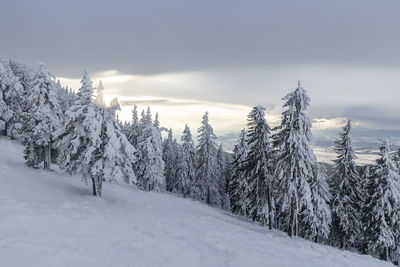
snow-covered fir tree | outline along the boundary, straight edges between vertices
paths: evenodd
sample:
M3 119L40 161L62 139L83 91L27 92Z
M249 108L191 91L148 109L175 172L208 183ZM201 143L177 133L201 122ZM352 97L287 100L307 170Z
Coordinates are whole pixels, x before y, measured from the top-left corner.
M218 148L216 157L217 165L218 188L220 197L220 205L222 209L226 210L230 210L229 191L229 186L231 174L230 169L230 163L229 156L223 149L222 143Z
M85 69L81 82L81 86L78 91L77 95L77 99L75 103L66 113L65 123L62 131L58 131L58 138L57 147L59 152L58 161L60 167L70 174L81 173L83 181L92 180L93 195L101 196L102 186L102 178L100 174L102 167L98 162L101 155L100 150L100 146L102 145L101 134L103 130L103 125L102 112L99 112L98 106L92 101L93 89L92 82L89 77L88 71Z
M319 242L319 240L328 240L329 236L332 218L331 209L329 205L331 196L327 182L327 178L326 171L322 165L317 163L314 167L314 176L310 186L313 206L314 215L314 219L309 227L305 229L304 237L309 239L313 239L315 242Z
M9 61L3 60L5 61L0 61L0 135L6 135L12 137L17 137L22 125L20 120L20 116L23 111L23 99L22 99L24 91L23 87L18 78L14 74L9 64Z
M272 153L269 137L270 131L270 127L266 121L265 116L265 108L261 106L257 106L252 109L248 116L248 138L247 142L249 146L245 169L245 175L247 178L248 186L247 199L246 201L248 205L247 210L250 217L264 225L268 225L270 229L274 226L275 216L275 203L273 195L273 178L271 165Z
M278 205L280 211L278 224L280 228L286 231L290 237L296 236L303 231L314 220L313 205L311 195L310 182L313 180L314 170L316 159L311 147L311 121L306 112L311 100L304 89L299 82L297 88L283 98L284 102L281 125L276 128L278 132L273 135L273 144L276 151L275 168L275 176L278 181L277 195Z
M137 149L138 161L136 165L136 176L139 187L147 191L166 191L166 183L164 173L164 162L162 158L162 143L160 131L153 124L150 107L148 108L146 114L142 111L142 116L140 122L140 134L137 141Z
M175 164L176 168L175 172L175 176L173 180L174 182L172 185L172 191L175 192L182 194L182 196L186 197L189 195L190 191L191 182L190 180L190 176L188 176L188 167L187 162L188 158L186 158L184 149L182 145L178 144L176 144L175 149Z
M167 191L173 191L174 187L176 183L175 179L176 177L177 163L177 145L176 140L173 139L173 136L172 129L169 129L168 133L168 137L164 140L163 145L163 158L165 165L164 172L166 180L166 187Z
M138 138L139 138L141 125L140 125L138 113L137 109L137 105L135 104L133 109L132 112L132 119L130 123L125 127L125 131L124 132L128 139L130 143L136 147L137 146Z
M96 99L97 111L102 113L102 131L100 136L101 140L101 145L99 151L101 155L98 162L99 166L102 166L102 170L100 173L104 180L119 183L136 184L136 177L134 173L134 166L136 161L135 150L121 130L115 112L121 108L116 97L111 102L109 107L106 106L104 99L104 88L101 82L100 82Z
M197 198L204 201L208 204L216 206L220 204L220 197L218 187L218 179L216 171L216 159L217 149L215 141L216 139L213 129L209 122L208 113L207 111L203 117L201 122L201 126L198 130L197 160L196 173L196 186L198 187L198 191L199 195L195 196Z
M188 186L186 189L182 184L182 188L191 196L196 196L197 192L195 191L197 187L193 186L196 180L196 150L193 139L190 129L186 123L183 133L181 137L182 147L182 152L181 156L184 164L182 171L184 175L188 182L184 184Z
M371 173L368 180L367 189L367 196L363 210L364 233L363 231L364 240L370 253L383 259L388 260L390 259L398 245L396 242L399 236L400 206L400 177L396 166L390 156L390 149L386 140L380 148L380 158L376 160L376 165L371 168Z
M339 246L345 248L350 248L355 246L358 238L361 233L361 223L360 212L362 200L361 181L359 174L356 168L355 161L356 157L353 150L351 133L352 127L351 120L349 119L340 134L339 139L335 141L336 145L335 150L337 157L334 161L334 171L333 176L331 179L332 183L331 188L332 199L331 203L332 213L332 237L336 243L339 243Z
M58 91L56 88L56 84L52 78L51 74L41 65L39 69L31 80L30 88L24 103L27 107L23 115L22 137L21 139L24 146L25 146L24 155L27 166L36 167L43 163L44 168L50 168L51 162L51 154L54 138L54 133L61 128L62 111L59 102L58 95Z
M135 150L121 131L115 119L115 112L119 107L117 101L113 100L110 107L105 107L104 102L98 103L92 102L93 89L92 84L87 71L85 71L81 82L82 85L78 92L76 103L67 112L64 130L58 134L60 139L58 143L59 153L58 161L61 167L68 173L72 174L77 172L81 173L85 182L92 180L93 195L101 197L103 181L108 181L132 183L136 182L135 175L133 169L135 161Z
M245 129L243 129L240 134L237 144L234 146L231 166L232 168L232 176L230 182L229 188L229 192L231 208L232 212L241 215L248 215L247 209L249 204L247 200L248 200L249 189L247 176L246 173L246 167L247 159L249 151L247 133Z

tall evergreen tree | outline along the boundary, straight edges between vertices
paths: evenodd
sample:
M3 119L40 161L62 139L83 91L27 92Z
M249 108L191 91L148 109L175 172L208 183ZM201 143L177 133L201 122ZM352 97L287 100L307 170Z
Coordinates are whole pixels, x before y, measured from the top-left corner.
M310 185L313 206L314 218L310 226L306 228L304 233L306 238L313 239L316 243L320 240L328 240L329 236L332 218L331 209L329 205L331 196L327 182L327 178L326 171L322 166L323 165L317 163L314 168L314 178Z
M331 204L333 217L332 224L332 235L339 243L340 247L345 248L354 247L361 232L360 210L362 201L361 180L354 161L356 158L352 145L351 131L352 127L351 120L349 119L344 127L339 139L335 141L336 145L335 150L338 158L334 160L334 171L332 179L332 186L331 190L332 198Z
M12 137L16 137L21 127L20 115L21 115L23 110L22 105L23 101L22 97L23 97L24 90L21 83L20 84L19 78L15 76L9 64L9 61L0 61L0 135L6 135Z
M174 180L174 184L172 186L172 191L179 193L185 197L189 196L191 183L189 174L188 170L188 166L187 162L188 158L186 157L185 152L183 146L176 144L175 149L175 164L176 168Z
M58 138L57 147L59 152L58 161L60 167L70 174L81 173L83 181L87 182L89 178L92 182L93 195L101 196L103 178L100 174L102 167L100 163L101 151L100 147L102 144L101 133L104 132L102 115L99 111L98 107L92 100L93 91L92 82L89 77L88 71L85 69L81 82L81 86L77 94L77 99L74 105L66 112L66 118L63 130L58 132Z
M181 137L182 145L182 157L184 166L183 168L184 176L186 177L187 181L188 188L184 188L188 195L194 196L197 195L195 191L196 187L193 186L196 180L196 150L190 129L186 123L183 133Z
M363 212L363 222L365 223L364 236L369 250L373 255L378 256L382 259L389 260L390 256L397 246L396 241L399 232L400 210L400 177L396 166L390 157L390 149L386 140L380 148L380 158L376 160L376 165L372 167L367 186L367 197Z
M282 99L286 101L283 107L282 120L281 125L276 128L278 132L273 135L273 144L276 151L275 176L278 180L278 204L281 212L279 222L279 226L287 232L290 237L296 236L299 232L299 228L303 228L310 224L313 220L313 207L311 195L310 184L313 178L316 159L311 147L311 121L306 112L309 105L310 101L305 89L301 87L300 81L298 87Z
M229 188L229 192L231 208L232 212L241 215L248 215L247 209L249 204L247 197L249 193L248 179L246 173L246 165L249 151L247 133L245 129L243 129L240 135L237 144L234 146L231 167L232 165L232 176L230 182Z
M229 165L230 161L228 158L227 160L228 156L226 153L223 149L222 144L218 147L216 159L217 163L217 167L218 187L220 198L220 205L222 209L226 210L230 210L229 194L229 190L230 174L231 176Z
M22 142L25 147L24 154L27 166L38 167L42 162L45 169L50 168L51 162L51 154L54 137L54 133L62 127L61 123L62 111L60 106L55 83L52 78L51 74L41 65L39 69L34 76L30 84L30 90L25 101L27 108L23 115Z
M127 137L130 143L136 147L138 142L138 137L139 139L141 125L140 124L137 110L137 106L135 103L134 108L132 111L132 120L130 124L128 124L125 130L125 134Z
M160 131L154 125L152 120L150 107L148 108L146 114L142 111L142 116L140 122L140 132L137 141L138 160L137 164L136 173L137 180L139 187L147 191L166 191L166 183L164 173L164 162L162 158L162 143Z
M248 144L249 148L246 165L246 175L248 178L248 183L249 189L247 197L249 217L260 222L264 225L268 225L270 229L274 226L275 214L275 202L273 196L273 184L271 163L272 155L271 145L269 140L270 128L265 119L265 108L261 106L255 106L248 116Z
M198 135L197 156L196 185L197 185L199 194L197 198L204 201L208 204L213 205L220 205L220 197L218 189L218 178L216 172L216 157L217 149L215 141L216 137L212 127L209 123L208 112L206 112L202 119L201 126L198 130Z
M168 133L168 137L164 140L163 145L163 159L165 163L165 167L164 171L166 180L166 185L167 191L173 191L176 180L175 182L177 167L177 146L176 142L173 138L173 136L172 129L169 129Z

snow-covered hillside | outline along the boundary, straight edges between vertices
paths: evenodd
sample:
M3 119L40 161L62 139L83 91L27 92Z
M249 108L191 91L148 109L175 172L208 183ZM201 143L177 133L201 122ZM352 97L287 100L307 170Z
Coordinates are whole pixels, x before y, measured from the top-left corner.
M393 266L386 262L321 245L299 239L292 240L279 231L269 231L264 228L242 221L230 215L197 202L171 195L141 191L129 186L104 184L103 198L92 197L90 189L81 182L79 177L63 176L56 171L50 172L26 168L22 155L22 148L18 143L0 137L0 266L12 267L17 266L114 266L219 266L308 266L341 266L362 267Z

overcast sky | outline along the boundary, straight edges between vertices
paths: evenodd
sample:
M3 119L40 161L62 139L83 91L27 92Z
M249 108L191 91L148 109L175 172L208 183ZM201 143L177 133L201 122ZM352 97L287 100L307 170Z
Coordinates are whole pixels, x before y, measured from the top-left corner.
M125 105L122 117L129 116L130 103L137 102L142 106L150 104L161 113L162 122L167 126L182 127L187 122L197 126L203 112L208 108L217 132L235 132L245 125L246 114L251 106L261 104L267 106L268 118L272 124L278 121L282 97L296 86L299 78L312 99L310 113L315 121L314 128L340 127L343 118L351 116L360 127L390 129L400 129L400 15L400 1L337 0L293 1L255 1L213 0L191 1L187 0L105 1L34 1L2 0L0 10L0 56L10 57L27 63L44 62L54 74L76 89L83 69L87 67L96 83L102 79L109 95L118 95Z

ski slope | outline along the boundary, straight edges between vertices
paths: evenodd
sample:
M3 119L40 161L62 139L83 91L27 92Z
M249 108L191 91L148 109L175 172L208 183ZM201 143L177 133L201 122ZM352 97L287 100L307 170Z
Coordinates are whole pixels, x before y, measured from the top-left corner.
M197 202L167 194L140 191L133 187L110 184L104 184L102 199L90 196L90 188L81 182L78 176L73 177L61 175L57 170L49 172L27 168L24 164L22 148L18 143L4 138L0 139L0 266L72 266L76 267L107 266L120 267L139 266L172 266L193 267L202 266L213 267L235 266L292 267L332 267L337 266L366 267L393 266L386 262L380 261L369 256L363 256L298 239L291 240L284 233L277 231L269 231L264 228L242 221L235 217Z

